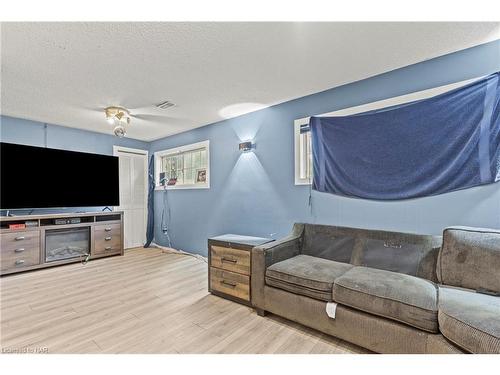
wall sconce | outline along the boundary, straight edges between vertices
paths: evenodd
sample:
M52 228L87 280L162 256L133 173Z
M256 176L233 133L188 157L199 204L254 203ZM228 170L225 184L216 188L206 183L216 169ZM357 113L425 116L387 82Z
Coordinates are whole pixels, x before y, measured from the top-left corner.
M253 150L251 149L255 148L255 144L250 141L246 141L248 142L243 142L239 144L239 150L243 152L247 152Z

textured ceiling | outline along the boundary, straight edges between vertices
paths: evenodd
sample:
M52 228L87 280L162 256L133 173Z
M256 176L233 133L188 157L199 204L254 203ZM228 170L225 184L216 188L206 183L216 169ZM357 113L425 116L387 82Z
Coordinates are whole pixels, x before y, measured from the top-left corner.
M133 118L128 137L144 140L152 140L201 126L257 108L289 100L499 38L500 23L2 23L1 29L1 114L111 134L112 130L105 120L102 109L110 105L123 105L139 118ZM164 111L151 106L165 100L173 101L177 105Z

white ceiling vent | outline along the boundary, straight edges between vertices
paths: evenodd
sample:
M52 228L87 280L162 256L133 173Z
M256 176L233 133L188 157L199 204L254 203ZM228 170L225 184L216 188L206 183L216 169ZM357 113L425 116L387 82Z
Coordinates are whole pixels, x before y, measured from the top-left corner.
M160 109L166 109L175 106L175 104L169 101L165 101L163 102L155 105L155 106Z

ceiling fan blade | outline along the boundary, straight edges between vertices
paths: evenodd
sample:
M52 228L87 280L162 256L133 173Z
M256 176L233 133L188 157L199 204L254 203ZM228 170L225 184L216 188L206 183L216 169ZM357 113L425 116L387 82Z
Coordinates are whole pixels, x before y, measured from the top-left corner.
M99 112L104 114L105 107L88 107L84 106L86 107L78 107L87 111L95 112Z
M132 114L131 117L146 121L163 122L171 122L180 123L189 122L189 120L187 119L168 116L152 114Z

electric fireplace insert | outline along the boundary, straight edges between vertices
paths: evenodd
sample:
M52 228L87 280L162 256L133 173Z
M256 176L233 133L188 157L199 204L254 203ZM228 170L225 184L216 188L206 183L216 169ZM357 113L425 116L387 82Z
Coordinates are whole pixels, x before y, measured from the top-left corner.
M45 261L49 262L79 257L83 257L89 254L90 250L90 227L78 227L76 228L70 228L46 230L45 235Z

